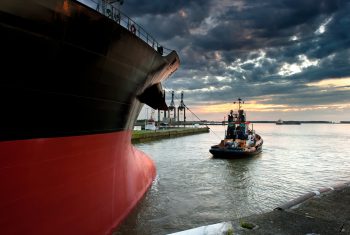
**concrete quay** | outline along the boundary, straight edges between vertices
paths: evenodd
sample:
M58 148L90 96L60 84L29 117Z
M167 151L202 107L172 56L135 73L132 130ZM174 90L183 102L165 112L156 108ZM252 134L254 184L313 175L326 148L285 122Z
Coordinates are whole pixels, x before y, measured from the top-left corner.
M199 128L176 128L157 130L153 130L133 131L132 139L132 143L137 143L151 141L168 138L180 137L181 136L199 134L204 133L208 133L210 128L206 127L201 127Z
M273 211L262 214L253 215L226 222L205 226L170 234L173 235L239 235L251 234L286 235L334 235L338 234L343 235L350 235L350 182L339 184L332 187L323 188L319 190L310 192L303 195L274 209Z

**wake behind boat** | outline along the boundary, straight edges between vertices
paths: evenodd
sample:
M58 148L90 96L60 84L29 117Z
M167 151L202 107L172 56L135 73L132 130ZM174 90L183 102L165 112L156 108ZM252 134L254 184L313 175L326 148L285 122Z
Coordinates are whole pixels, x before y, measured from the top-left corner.
M240 97L237 102L239 106L237 113L234 113L232 109L228 117L228 126L227 130L225 134L225 138L218 144L211 147L209 151L214 157L229 158L235 158L252 156L258 154L262 151L263 140L260 135L256 134L253 125L250 129L250 122L246 121L246 114L242 108L241 110L242 105L244 102Z

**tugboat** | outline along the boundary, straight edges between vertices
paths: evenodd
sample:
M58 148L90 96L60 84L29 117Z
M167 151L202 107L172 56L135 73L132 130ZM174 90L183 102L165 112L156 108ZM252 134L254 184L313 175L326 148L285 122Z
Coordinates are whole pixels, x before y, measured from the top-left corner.
M228 117L228 126L225 132L225 137L219 144L212 146L209 151L214 157L223 158L236 158L252 156L258 154L262 151L263 140L260 135L257 134L253 128L253 124L246 120L246 114L241 105L245 102L240 98L238 98L238 101L233 103L235 104L238 103L238 110L235 114L232 109Z

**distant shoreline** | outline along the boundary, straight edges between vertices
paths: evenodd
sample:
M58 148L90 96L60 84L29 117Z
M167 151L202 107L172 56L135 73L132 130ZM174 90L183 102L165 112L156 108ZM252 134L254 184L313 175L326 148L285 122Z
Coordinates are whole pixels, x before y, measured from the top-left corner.
M338 122L326 121L298 121L288 120L283 122L298 122L304 124L350 124L350 121L342 121ZM274 124L277 122L275 121L249 121L252 123L270 123ZM206 122L209 123L211 122Z
M186 121L185 123L183 122L175 122L171 124L173 125L168 125L166 126L173 127L178 126L178 127L182 126L201 125L227 125L227 121L211 121L203 120L201 121ZM301 124L350 124L350 121L342 121L338 122L326 121L299 121L287 120L284 122L297 122ZM265 123L276 124L276 121L248 121L251 123ZM144 126L145 120L137 120L137 123L136 121L135 126ZM158 124L155 125L158 126Z
M297 121L291 120L287 120L283 122L297 122L307 124L315 124L313 123L318 124L344 124L342 123L350 124L350 121L342 121L338 122L326 121ZM251 121L249 122L256 123L276 123L276 121Z

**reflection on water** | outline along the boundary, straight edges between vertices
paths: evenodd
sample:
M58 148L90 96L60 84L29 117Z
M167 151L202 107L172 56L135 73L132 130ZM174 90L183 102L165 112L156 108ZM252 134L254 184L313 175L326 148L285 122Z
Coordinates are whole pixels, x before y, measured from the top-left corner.
M210 127L216 134L211 133L164 140L137 145L138 148L149 154L156 164L157 168L157 177L148 193L135 210L115 233L115 235L128 234L165 234L232 219L268 211L306 192L338 183L350 181L350 125L326 124L304 124L296 126L280 126L272 124L254 124L254 127L264 140L263 152L255 157L244 159L214 159L208 151L211 145L217 144L220 140L216 136L223 136L225 128L221 126Z

